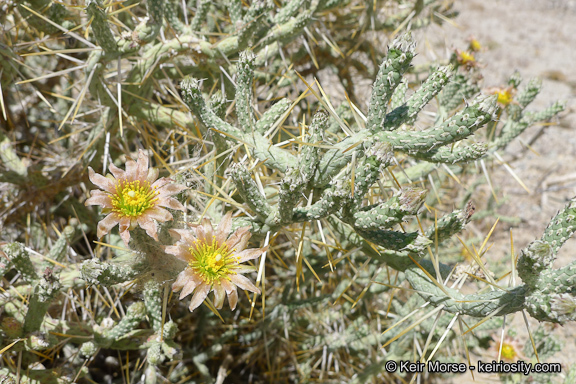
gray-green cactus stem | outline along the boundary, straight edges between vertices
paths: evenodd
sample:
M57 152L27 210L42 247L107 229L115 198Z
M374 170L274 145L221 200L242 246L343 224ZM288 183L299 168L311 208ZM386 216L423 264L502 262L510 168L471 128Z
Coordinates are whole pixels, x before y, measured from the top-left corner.
M285 173L288 167L296 165L297 161L296 157L287 151L270 144L269 140L265 138L257 132L243 132L217 117L214 113L206 104L199 88L199 84L198 80L191 78L186 78L181 82L182 94L184 101L192 111L202 122L207 128L216 130L226 134L228 139L232 138L236 140L244 141L248 144L253 156L264 162L270 167L278 170Z
M251 132L254 128L255 122L254 115L252 111L252 85L254 73L254 65L255 55L250 51L244 51L240 53L240 57L237 66L236 89L235 95L236 107L236 111L238 120L238 124L241 130L245 132Z
M389 102L395 89L401 82L403 73L409 68L412 59L415 53L415 44L409 32L396 38L389 49L387 57L380 66L373 87L369 105L369 110L367 118L367 126L370 131L377 132L387 129L385 124L387 108Z
M459 313L474 317L486 317L490 315L495 315L500 316L520 311L524 308L527 289L524 285L506 290L497 289L493 291L481 294L474 294L464 295L460 291L445 286L441 290L417 265L412 265L404 272L408 281L423 299L435 306L443 305L443 310L452 313ZM422 260L419 265L427 270L430 275L435 276L434 269L430 261ZM448 266L440 264L440 270L444 279L451 270Z
M438 219L434 226L427 229L426 236L432 241L438 241L438 244L458 233L462 231L467 223L471 220L471 218L475 211L474 205L469 201L464 209L455 211Z
M399 127L406 122L411 123L422 109L443 89L448 82L452 74L452 66L441 67L432 73L421 86L406 102L394 109L386 115L384 126L385 130L393 130Z
M38 282L29 301L28 310L25 317L23 330L25 335L31 332L39 331L43 322L44 317L50 305L52 300L58 293L61 286L57 276L52 275L52 271L47 267L42 277Z
M497 95L485 96L482 95L477 97L471 104L442 123L429 129L422 131L401 131L383 132L376 134L376 137L382 141L389 142L393 146L395 150L404 151L413 151L424 152L429 151L435 148L461 140L469 136L486 123L494 119L494 113L496 110Z
M23 244L15 242L14 243L10 243L4 246L2 250L7 257L11 265L13 265L20 273L24 279L28 282L32 282L38 280L39 277L27 251L26 250Z
M86 11L92 19L91 26L95 37L98 43L104 50L108 54L113 54L118 52L118 46L117 41L109 26L107 15L100 0L89 0L86 7Z
M116 341L126 335L131 331L135 329L138 324L144 320L146 316L146 308L144 302L136 302L129 306L124 317L123 316L119 323L111 328L106 328L98 327L95 333L95 341L99 347L106 348L110 346Z
M425 160L434 163L445 163L449 164L466 163L479 159L485 156L488 151L488 145L484 143L474 143L468 146L452 148L450 147L443 147L426 152L415 152L412 154L415 158Z
M100 284L105 286L109 286L126 282L136 278L137 272L128 267L122 266L100 261L97 259L91 259L83 262L81 268L82 277L88 284Z
M391 228L395 225L405 220L405 216L413 215L418 211L424 202L428 190L416 187L404 187L396 193L393 197L378 205L364 209L353 214L355 228L368 229L374 230L375 229L386 230Z
M265 197L261 194L257 185L246 168L241 164L236 163L231 165L231 175L240 195L244 201L250 208L254 212L257 214L262 221L266 220L271 214L272 210Z
M255 131L260 134L263 135L287 112L290 107L292 103L287 98L282 98L274 104L267 110L263 114L256 124L255 127Z

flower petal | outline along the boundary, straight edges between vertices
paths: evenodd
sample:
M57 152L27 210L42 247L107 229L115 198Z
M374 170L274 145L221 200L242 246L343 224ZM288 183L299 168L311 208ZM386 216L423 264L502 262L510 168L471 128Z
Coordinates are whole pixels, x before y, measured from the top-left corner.
M190 252L188 247L180 243L172 246L166 246L164 249L165 252L174 256L181 260L187 262L191 260L192 256Z
M215 237L216 237L216 242L218 246L222 246L227 237L230 232L232 224L232 212L228 212L222 219L220 223L218 225Z
M167 179L169 182L160 187L156 187L156 189L159 193L158 197L164 197L171 196L175 194L179 193L187 189L188 188L184 186L179 184L174 183L171 179Z
M242 275L237 274L235 275L231 274L233 275L229 275L231 282L235 284L239 287L245 290L247 290L256 293L260 294L260 289L255 286L249 279Z
M201 225L204 229L206 240L207 238L209 242L211 242L214 235L214 232L213 227L210 220L208 218L204 217L202 220Z
M109 169L112 174L116 179L120 180L125 178L125 171L117 167L112 163L109 165Z
M238 300L238 294L236 289L235 288L232 292L228 293L228 299L231 310L233 310L236 308Z
M159 207L154 207L149 209L141 216L147 216L160 222L164 222L168 221L173 220L173 217L171 213L164 209Z
M197 239L194 235L192 231L185 229L170 229L169 231L172 236L177 240L183 239L183 242L187 244L187 245L191 245L197 241Z
M110 213L102 220L98 222L97 229L97 236L100 240L104 235L109 233L112 228L118 224L120 220L117 214L115 213Z
M139 150L138 154L137 167L137 174L136 179L142 181L140 182L144 182L147 178L148 174L149 161L148 156L143 150Z
M226 295L225 294L225 290L221 284L217 283L213 285L213 288L215 296L214 307L215 305L216 309L221 309Z
M124 242L127 247L129 244L130 238L130 234L129 230L125 230L120 232L120 236Z
M126 170L125 174L127 182L128 181L133 181L137 180L138 172L138 164L134 161L130 159L126 161Z
M245 249L247 243L251 236L251 234L249 231L249 227L244 227L236 230L230 237L226 242L227 246L229 250L235 250L235 252L239 252Z
M188 268L187 268L180 272L172 286L172 292L176 292L182 289L186 283L188 281L192 278L193 274L194 274L192 270Z
M266 246L262 248L254 248L246 249L236 254L237 260L238 263L242 263L249 260L252 260L258 257L268 250L268 246Z
M185 207L177 200L175 198L167 197L162 197L157 201L157 205L161 207L164 207L176 210L185 211Z
M114 182L107 178L97 173L90 167L88 168L89 172L89 178L92 183L102 189L110 193L115 193L115 186Z
M160 192L161 189L166 185L172 183L172 180L168 178L164 177L162 177L154 182L151 186L153 188L154 188Z
M195 279L194 280L195 275L193 274L191 279L188 280L185 284L179 297L179 300L181 300L192 293L197 286L201 283L201 280L197 278Z
M153 168L149 168L147 178L146 176L146 181L147 181L151 184L152 184L158 179L159 173L159 169L154 167Z
M156 225L149 214L143 214L137 218L137 221L141 228L145 229L146 233L151 237L158 241L157 229Z
M93 205L98 205L103 207L104 208L113 208L112 203L110 196L110 195L103 191L99 190L92 190L91 193L91 197L86 200L85 203L86 206Z
M203 283L198 287L197 287L189 306L189 309L191 312L199 306L204 301L207 296L210 289L210 286L205 283Z

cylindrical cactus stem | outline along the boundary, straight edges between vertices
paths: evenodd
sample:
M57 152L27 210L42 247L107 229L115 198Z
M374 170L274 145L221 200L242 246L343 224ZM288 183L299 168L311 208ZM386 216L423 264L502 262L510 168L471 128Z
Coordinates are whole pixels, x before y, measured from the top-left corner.
M537 240L531 243L524 249L522 251L517 264L518 273L524 283L533 289L537 285L540 274L545 270L551 267L556 256L552 247L547 241Z
M99 347L103 347L106 348L110 346L116 341L126 335L131 331L135 329L137 325L145 319L146 315L146 308L144 302L136 302L129 306L124 317L120 321L117 325L109 329L103 329L99 332L95 332L95 341Z
M389 115L394 112L394 110L404 105L406 101L405 96L406 98L406 93L409 87L406 78L403 78L391 96L390 107L392 111Z
M383 142L389 142L393 146L395 150L406 151L417 151L422 152L429 151L435 148L461 140L467 137L489 121L494 119L493 115L496 109L496 95L489 96L479 96L471 104L442 123L429 129L422 131L391 131L378 133L376 136Z
M425 152L415 152L410 154L415 158L424 160L435 163L448 163L446 164L467 163L479 159L485 156L488 151L488 146L484 143L474 143L468 146L452 148L450 147L443 147Z
M448 239L452 236L462 231L471 218L475 211L474 205L469 201L464 209L455 211L440 218L437 221L434 225L427 229L426 236L432 241L438 241L438 244Z
M407 251L416 253L420 253L424 251L428 245L432 243L429 239L414 232L407 233L388 230L381 230L365 229L356 227L355 229L357 233L367 240L384 248L396 251Z
M181 2L178 0L167 0L164 5L164 16L170 28L172 28L176 33L180 35L186 33L189 28L182 22L178 16L179 14L179 9L181 6Z
M235 97L237 118L240 129L246 132L252 132L254 128L255 122L252 106L252 86L254 74L254 65L255 55L250 51L242 51L237 65L236 90Z
M435 306L443 305L443 310L452 313L459 313L474 317L485 317L495 315L500 316L516 312L524 309L525 299L527 291L526 286L521 286L506 290L496 290L482 294L476 294L464 295L460 291L445 286L441 290L417 265L413 265L405 270L406 278L423 299ZM419 265L426 269L430 275L435 276L434 267L430 261L422 260ZM452 268L440 263L440 272L445 278Z
M61 286L57 276L52 275L52 271L47 267L43 276L35 287L32 295L29 301L28 310L25 317L23 331L26 334L40 330L45 315L50 305L52 300L57 294Z
M138 273L131 268L100 261L97 259L91 259L83 262L80 268L84 280L90 284L100 284L105 286L109 286L126 282L135 278Z
M117 41L108 24L108 20L107 15L100 0L88 0L86 8L86 11L92 19L91 26L95 37L98 43L104 50L108 54L112 54L118 52L118 46Z
M305 135L304 143L298 155L298 165L287 172L281 186L277 211L278 217L276 222L283 223L291 223L293 220L293 210L299 201L305 188L313 177L319 162L319 148L313 145L320 142L327 127L328 121L328 114L323 111L319 111L314 116L309 128L309 134Z
M270 144L272 143L261 135L255 132L244 133L216 116L212 110L207 106L201 93L199 87L199 81L193 78L187 76L181 83L183 101L185 102L192 111L202 122L205 126L223 133L230 139L239 139L248 142L253 156L266 163L270 167L285 172L288 167L297 165L297 158L289 152Z
M530 112L522 114L521 118L517 120L511 119L507 121L504 125L498 138L495 142L495 148L497 149L506 147L512 140L524 132L528 127L537 122L546 121L552 118L565 109L565 104L562 102L557 102L543 111L535 112Z
M350 200L345 209L347 211L344 215L349 215L348 212L354 213L360 209L365 195L373 184L378 180L382 169L393 164L393 152L390 144L377 142L368 147L364 153L364 157L359 162L354 173L354 184Z
M226 0L225 5L228 11L230 17L231 23L233 26L233 30L237 31L242 25L242 0Z
M452 65L441 67L434 71L414 94L403 104L394 109L386 116L384 126L385 130L391 130L396 129L405 123L412 123L418 114L445 86L448 82L452 74Z
M158 333L162 328L162 302L161 287L156 281L151 280L147 282L146 281L143 293L144 301L146 308L148 316L149 321L154 331Z
M537 78L534 78L529 80L525 87L518 93L515 99L523 110L525 108L536 98L536 96L540 93L542 85L541 79Z
M208 0L196 0L196 12L190 24L191 31L200 31L203 22L207 21L206 20L209 9L212 2Z
M450 80L443 90L440 99L440 105L445 111L450 112L460 105L480 90L476 83L475 79L467 77L461 74L455 74Z
M353 214L354 220L354 227L357 228L375 230L373 229L386 230L391 228L395 225L405 220L406 216L414 215L420 208L424 202L428 190L416 187L404 187L391 198L385 202L368 209L359 211Z
M541 240L551 246L551 251L554 256L558 253L559 250L569 238L573 235L576 230L576 197L571 199L567 205L551 219L542 236Z
M263 30L267 30L267 28L263 28L267 23L266 13L269 9L267 3L262 0L254 0L251 4L243 18L243 26L238 35L238 45L240 49L244 49L249 46L253 45L255 37Z
M60 32L60 29L32 14L21 5L26 5L30 8L36 11L41 11L42 15L53 22L66 28L72 28L73 23L72 18L66 7L62 4L48 0L29 0L25 1L17 1L16 4L20 5L19 11L23 18L25 18L30 25L44 33L51 34Z
M296 16L304 7L308 0L291 0L286 3L283 7L279 9L273 19L276 24L283 24L289 21L291 18Z
M63 230L60 237L58 239L53 245L48 254L46 255L47 259L53 260L57 262L62 262L66 254L68 249L68 245L72 240L76 232L76 228L78 225L77 219L73 219ZM53 267L53 264L50 262L46 262L41 265L44 267Z
M385 124L388 103L395 89L401 82L403 73L409 68L412 59L415 53L415 44L409 32L396 38L388 50L388 54L386 60L380 65L378 73L374 82L369 104L369 110L367 118L367 128L373 132L378 132L386 129Z
M559 323L576 320L576 296L573 288L576 283L576 263L574 262L567 266L556 270L546 269L539 275L535 285L531 287L529 294L526 297L526 308L532 317L540 321Z
M4 245L2 250L5 254L11 264L19 271L22 276L27 282L31 282L35 281L39 279L37 272L23 244L15 242Z
M165 0L147 0L147 5L148 17L140 24L136 27L132 34L132 40L141 46L154 40L160 32L164 18L165 4Z
M261 194L257 185L246 168L241 164L233 164L231 167L231 175L240 195L244 201L250 208L254 212L264 221L268 217L270 216L272 209L265 197Z
M264 135L288 110L292 103L287 98L282 98L274 104L267 110L263 114L260 119L255 125L255 131L260 134Z

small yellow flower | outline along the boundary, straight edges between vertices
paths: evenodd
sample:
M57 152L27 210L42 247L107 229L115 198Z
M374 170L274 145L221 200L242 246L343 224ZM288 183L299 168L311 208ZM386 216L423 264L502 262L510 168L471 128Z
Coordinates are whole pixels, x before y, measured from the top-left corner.
M504 88L506 89L501 89L497 91L498 99L497 97L497 102L505 106L509 105L512 102L513 98L513 93L511 88Z
M131 237L129 231L135 229L138 225L145 230L148 235L158 241L156 225L153 220L165 222L173 219L172 214L162 207L185 211L184 206L171 196L180 192L186 188L180 185L175 184L168 178L158 178L159 172L157 168L149 168L147 155L140 149L137 162L129 159L126 163L126 171L120 169L112 164L108 167L111 173L105 177L97 173L89 166L89 177L92 182L103 190L92 190L90 198L86 200L85 205L100 205L107 216L98 223L97 235L99 239L109 232L114 226L119 225L120 235L127 246Z
M473 52L479 52L482 48L480 42L473 37L470 37L469 40L469 50Z
M192 230L180 229L169 230L178 241L175 245L165 247L165 251L188 263L187 267L178 276L172 287L173 292L181 291L179 299L182 299L194 292L189 308L191 312L202 303L210 292L214 291L215 299L214 304L217 309L221 309L226 295L231 309L235 309L238 300L237 287L256 293L260 293L259 289L247 278L241 274L255 270L249 266L241 265L243 262L257 258L266 251L269 247L246 249L251 234L248 227L240 228L229 236L232 224L232 216L230 212L223 217L215 233L210 221L205 218L201 224L194 226Z
M505 336L501 345L500 340L500 335L496 333L493 337L494 341L492 342L488 352L493 359L497 358L499 354L502 361L507 362L515 362L525 358L521 351L521 346L519 341L509 336Z
M478 65L475 57L473 53L468 51L462 51L457 49L456 52L456 61L461 65L469 69Z

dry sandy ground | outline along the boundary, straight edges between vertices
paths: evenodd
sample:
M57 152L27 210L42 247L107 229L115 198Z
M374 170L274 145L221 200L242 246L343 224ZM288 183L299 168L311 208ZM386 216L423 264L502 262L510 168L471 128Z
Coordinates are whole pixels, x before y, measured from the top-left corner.
M524 79L539 77L543 80L542 92L529 109L538 110L546 107L556 100L567 100L567 111L562 114L558 125L546 128L545 134L533 144L533 148L538 154L527 151L522 159L511 164L517 174L532 192L528 194L501 166L492 172L492 181L501 187L500 195L509 197L505 206L501 207L500 213L521 218L523 223L513 228L515 248L518 250L540 236L549 219L571 199L576 195L576 1L560 0L457 0L455 8L461 13L455 20L456 26L446 24L441 27L434 27L419 35L419 41L424 38L428 39L427 47L420 44L421 54L432 60L435 54L442 58L455 47L465 47L467 38L472 35L480 41L486 49L480 56L483 63L484 85L488 87L505 84L508 77L514 70L519 70ZM549 361L562 363L564 368L576 361L576 324L567 324L554 332L564 340L564 350ZM502 258L510 248L509 228L500 224L493 239L495 243L488 258ZM572 239L563 247L555 266L563 266L576 259L576 239ZM512 323L523 337L528 340L521 315L516 315ZM476 375L476 382L499 382L495 376ZM522 150L522 145L516 142L504 157L510 159L510 154ZM542 127L534 127L522 137L530 139ZM472 382L469 373L457 379L458 383ZM532 330L537 326L537 321L531 321ZM484 234L487 228L479 228ZM557 379L562 382L560 374Z

